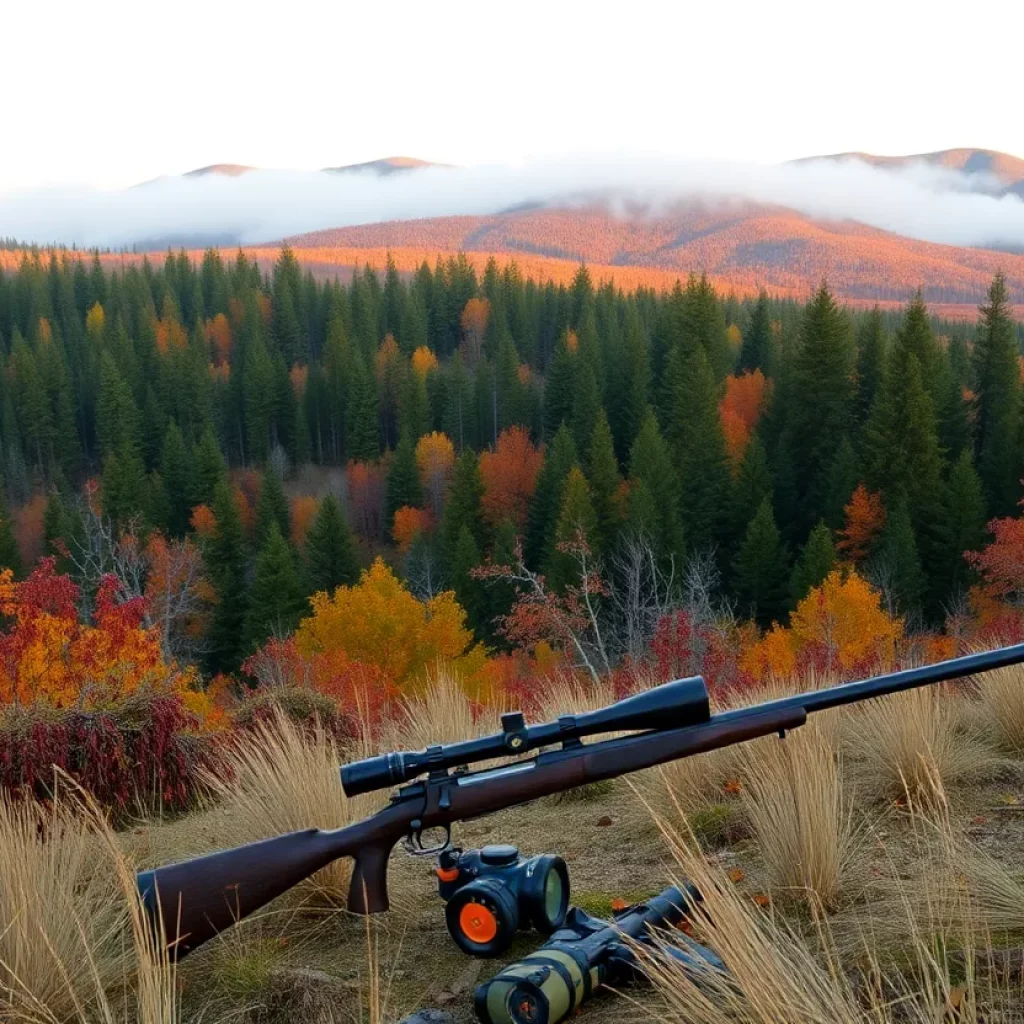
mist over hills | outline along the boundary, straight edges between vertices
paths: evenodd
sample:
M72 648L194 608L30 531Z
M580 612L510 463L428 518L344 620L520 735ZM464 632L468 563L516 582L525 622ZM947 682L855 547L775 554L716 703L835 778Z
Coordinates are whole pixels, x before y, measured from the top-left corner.
M151 250L179 247L266 245L284 240L301 249L416 249L427 255L463 250L679 272L701 269L738 283L799 291L825 275L850 298L923 288L944 301L972 301L995 268L1024 285L1017 264L1024 249L1024 159L983 149L954 149L901 157L846 152L772 165L691 162L619 157L534 162L516 166L452 167L407 157L393 157L310 172L259 169L239 164L214 164L117 192L65 189L0 197L0 234L34 242Z

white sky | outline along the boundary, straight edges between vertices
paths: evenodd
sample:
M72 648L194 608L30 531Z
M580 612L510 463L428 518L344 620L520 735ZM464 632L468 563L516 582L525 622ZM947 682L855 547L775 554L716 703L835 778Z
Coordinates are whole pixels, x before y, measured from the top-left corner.
M516 162L531 157L604 151L769 161L849 149L901 154L957 146L985 146L1024 156L1024 0L980 0L954 5L943 0L631 0L618 4L553 0L356 0L316 3L305 0L178 0L159 4L149 0L0 0L0 74L4 83L0 129L0 192L67 183L116 187L217 162L311 169L399 154L462 164Z

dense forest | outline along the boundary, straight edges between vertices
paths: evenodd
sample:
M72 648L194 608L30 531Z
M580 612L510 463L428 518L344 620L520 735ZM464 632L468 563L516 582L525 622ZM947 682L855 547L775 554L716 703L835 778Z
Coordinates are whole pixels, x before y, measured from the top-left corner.
M45 554L94 601L105 572L126 576L123 541L196 551L207 592L190 595L207 613L177 616L180 655L212 672L233 672L269 638L294 631L313 593L357 582L360 570L381 553L420 600L453 590L477 638L496 651L517 642L509 617L517 586L540 587L572 611L580 601L650 603L652 620L672 604L658 596L680 586L714 588L716 601L764 628L780 621L841 562L852 563L883 597L891 614L921 628L938 628L963 605L975 571L965 553L984 548L989 520L1016 515L1024 469L1020 343L1002 279L997 277L975 325L936 322L919 298L899 314L843 309L824 283L805 305L767 296L740 303L696 276L664 293L596 287L582 265L570 287L524 279L513 262L478 273L460 256L411 273L360 271L349 284L315 281L286 247L268 276L241 252L230 261L211 249L197 265L182 253L108 272L97 259L37 252L0 280L0 473L5 503L0 558L20 578ZM618 657L651 638L623 639L637 624L625 611L618 621Z

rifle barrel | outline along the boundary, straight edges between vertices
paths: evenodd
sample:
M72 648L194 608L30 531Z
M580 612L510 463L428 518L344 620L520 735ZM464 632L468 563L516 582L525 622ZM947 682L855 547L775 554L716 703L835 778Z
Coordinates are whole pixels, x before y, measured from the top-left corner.
M1024 663L1024 643L1004 648L976 653L929 665L925 665L819 690L814 690L757 705L756 710L785 710L801 707L808 713L826 710L867 699L885 696L932 684ZM753 708L741 708L714 716L714 721L726 721L749 712Z

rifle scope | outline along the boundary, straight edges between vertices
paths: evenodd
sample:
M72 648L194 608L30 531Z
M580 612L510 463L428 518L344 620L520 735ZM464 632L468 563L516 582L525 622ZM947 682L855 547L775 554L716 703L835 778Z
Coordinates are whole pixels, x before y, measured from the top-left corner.
M408 782L427 772L442 771L496 758L520 755L535 749L592 735L613 732L661 731L704 723L711 717L708 690L702 677L698 676L669 682L634 695L600 709L580 715L565 715L551 722L528 727L522 712L511 712L501 716L502 731L479 739L428 748L417 752L391 752L341 766L341 779L344 790L349 797Z

